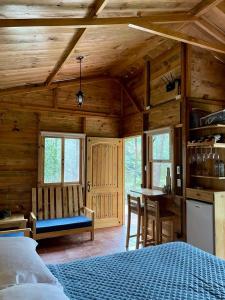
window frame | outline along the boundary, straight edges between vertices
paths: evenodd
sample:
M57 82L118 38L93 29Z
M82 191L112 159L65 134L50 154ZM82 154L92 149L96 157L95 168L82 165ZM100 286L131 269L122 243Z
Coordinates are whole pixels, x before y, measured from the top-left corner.
M156 163L171 163L171 174L170 172L171 180L171 190L173 190L173 186L174 186L173 182L174 172L174 151L173 147L174 143L174 129L171 127L163 127L165 128L160 128L148 131L147 134L147 174L147 184L150 185L150 188L163 191L162 190L164 189L162 187L154 186L153 183L153 164ZM170 155L169 160L157 159L153 159L153 136L156 135L164 134L165 133L169 133L169 137L170 143L169 148L170 146Z
M41 131L39 135L38 160L38 185L39 187L46 186L63 186L76 185L80 185L84 186L85 182L85 155L86 151L85 146L86 135L84 134L67 133L55 132ZM45 138L60 138L62 141L61 165L61 182L55 183L45 183L44 180L44 173L45 151ZM79 177L79 181L75 182L64 182L64 155L65 143L65 139L79 139L80 143L80 160Z

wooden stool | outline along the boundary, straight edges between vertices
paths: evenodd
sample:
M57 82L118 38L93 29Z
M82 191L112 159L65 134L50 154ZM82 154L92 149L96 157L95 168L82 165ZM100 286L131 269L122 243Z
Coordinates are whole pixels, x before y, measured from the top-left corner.
M175 217L176 217L174 213L167 210L160 210L159 203L157 200L153 201L146 197L144 200L144 226L143 224L144 230L144 238L143 243L144 247L150 244L152 244L157 245L162 243L162 237L169 237L162 234L162 223L165 222L169 222L170 224L170 233L169 240L172 241L174 240L174 221ZM152 222L152 239L148 240L148 224L149 218Z
M140 241L140 237L142 234L141 230L142 220L143 215L144 213L142 204L141 206L141 201L140 197L134 197L130 195L127 196L128 202L128 219L127 228L126 245L126 249L128 249L129 245L129 241L131 237L137 237L136 242L136 249L140 248L139 247ZM133 235L130 235L131 216L131 212L132 213L137 215L137 234Z

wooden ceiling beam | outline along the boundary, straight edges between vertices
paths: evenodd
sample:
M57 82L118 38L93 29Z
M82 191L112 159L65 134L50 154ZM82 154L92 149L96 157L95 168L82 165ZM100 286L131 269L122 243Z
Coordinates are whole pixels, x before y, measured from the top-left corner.
M199 18L199 20L195 21L196 24L206 32L216 39L220 42L224 44L225 44L225 34L220 30L213 25L209 23L209 22L202 18Z
M198 17L204 14L210 10L212 8L216 6L222 2L224 0L203 0L188 12L190 13L190 14Z
M96 16L100 14L103 10L107 4L108 2L108 0L102 1L103 0L99 0L97 1L96 1L94 10L93 11L93 16Z
M76 46L79 42L83 36L86 30L86 28L82 28L75 32L72 38L64 51L51 72L47 78L45 83L48 87L51 84L55 77L62 67L63 65L66 61L72 54ZM93 18L97 16L100 13L107 3L108 0L96 0L95 5L94 7L89 14L89 18Z
M71 26L78 29L82 28L85 29L91 27L106 27L116 25L126 25L130 23L139 22L150 22L158 24L186 23L195 21L197 18L193 16L183 13L179 13L175 14L161 14L149 16L139 17L125 17L103 18L96 18L90 17L90 15L86 18L54 18L20 19L0 19L0 28L9 27L54 27L60 27Z
M143 26L137 23L138 24L129 24L129 28L130 27L134 29L149 33L158 35L167 38L181 42L182 42L196 46L205 49L221 53L225 53L225 47L223 44L219 44L211 43L205 41L188 35L180 32L178 32L164 28L158 25L150 24Z

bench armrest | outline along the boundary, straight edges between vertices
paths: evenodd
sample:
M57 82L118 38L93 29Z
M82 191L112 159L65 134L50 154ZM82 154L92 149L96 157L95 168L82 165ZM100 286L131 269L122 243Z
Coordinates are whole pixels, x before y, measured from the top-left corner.
M83 207L84 215L91 218L93 221L94 219L95 212L92 210L86 207Z
M36 223L37 219L34 213L32 211L30 214L30 220L32 232L34 234L36 234Z
M20 229L8 230L0 231L0 235L15 233L19 232L23 232L25 237L30 237L31 233L31 229L29 228L23 228L25 229Z

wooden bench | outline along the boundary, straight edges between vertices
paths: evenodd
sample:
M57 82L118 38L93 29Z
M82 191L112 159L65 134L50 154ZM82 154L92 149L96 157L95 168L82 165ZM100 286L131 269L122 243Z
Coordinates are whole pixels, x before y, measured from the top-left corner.
M71 185L63 187L56 186L33 188L32 191L32 211L30 215L30 219L32 232L32 237L35 239L41 239L61 236L78 233L87 232L91 232L91 240L94 240L94 212L84 206L82 186L78 185Z

